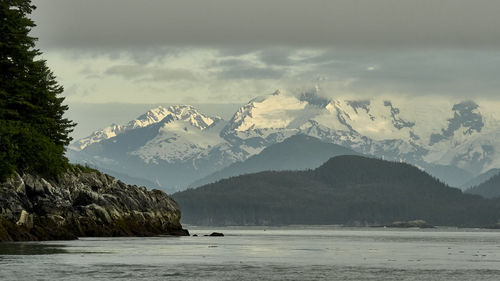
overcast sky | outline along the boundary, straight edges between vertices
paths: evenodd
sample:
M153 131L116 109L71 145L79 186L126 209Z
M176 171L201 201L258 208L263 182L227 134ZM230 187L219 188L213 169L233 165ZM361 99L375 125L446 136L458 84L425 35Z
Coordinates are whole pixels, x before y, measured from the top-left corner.
M243 103L256 96L270 93L279 87L293 92L319 85L324 94L332 97L349 95L362 97L378 95L423 96L461 99L470 98L499 100L500 94L500 1L492 0L424 0L412 1L390 0L301 1L289 0L186 0L174 1L154 0L142 1L120 0L37 0L33 2L38 8L32 16L38 26L32 34L40 39L38 45L64 88L68 103L100 103L111 102L136 103Z

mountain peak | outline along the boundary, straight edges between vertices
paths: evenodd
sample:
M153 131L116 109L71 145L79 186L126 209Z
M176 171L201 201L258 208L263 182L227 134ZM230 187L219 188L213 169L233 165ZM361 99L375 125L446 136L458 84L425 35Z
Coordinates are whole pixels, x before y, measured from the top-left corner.
M129 122L128 125L132 127L133 128L144 127L153 123L156 123L162 120L169 114L170 114L170 111L162 106L157 106L159 107L154 108L139 116L136 119Z
M168 123L169 122L180 120L189 122L193 126L201 130L203 130L223 119L219 117L211 117L200 112L194 107L190 105L173 105L166 107L160 105L147 111L147 112L130 121L125 125L119 125L113 124L103 129L95 131L89 136L73 143L70 147L71 150L79 151L84 149L91 144L112 138L126 131L139 128L147 127L151 125L156 124L164 120ZM171 116L168 120L165 117Z
M287 94L280 90L277 90L272 94L255 98L239 109L233 116L228 127L225 131L247 131L253 129L273 129L284 128L290 124L294 120L295 116L300 115L307 103L299 100L295 96Z

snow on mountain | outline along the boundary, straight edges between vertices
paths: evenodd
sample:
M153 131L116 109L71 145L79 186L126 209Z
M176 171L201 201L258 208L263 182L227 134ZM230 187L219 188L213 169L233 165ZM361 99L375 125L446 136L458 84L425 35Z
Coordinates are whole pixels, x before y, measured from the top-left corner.
M219 134L228 123L221 118L209 116L188 105L177 105L165 108L161 106L153 109L122 126L116 125L95 132L90 136L74 143L71 150L67 154L70 161L86 164L113 172L117 175L122 174L155 181L166 190L175 191L177 187L184 185L192 180L188 179L198 172L202 176L211 173L232 163L248 157L248 153L230 146Z
M500 132L498 122L491 113L485 113L479 105L471 101L465 101L454 104L450 102L418 103L398 103L384 99L358 100L327 99L320 96L317 90L297 96L287 95L280 91L267 97L261 97L251 101L237 112L224 132L225 138L230 138L233 143L252 143L254 147L262 148L293 134L302 133L317 137L323 140L350 147L360 152L396 160L405 161L418 165L428 163L454 166L476 173L499 166L495 152L500 150L500 144L496 142L495 134Z
M389 101L375 101L331 100L322 98L313 93L296 97L278 92L265 98L253 100L239 110L230 121L228 133L235 133L242 137L246 136L240 132L261 130L270 132L274 129L287 130L300 130L300 128L310 127L313 123L331 129L349 132L353 135L358 134L375 140L396 139L410 139L412 130L415 125L415 121L407 120L402 115L404 114Z
M400 116L399 109L393 107L391 103L387 101L372 102L368 101L330 100L322 98L315 93L309 93L298 97L281 93L275 93L265 98L253 100L239 110L230 121L224 132L224 136L233 140L233 143L249 143L254 147L264 147L298 133L304 133L331 142L356 148L365 153L374 153L374 141L399 139L408 140L412 138L411 129L414 125L414 121L407 121Z
M151 110L131 121L125 125L118 125L114 124L101 130L96 131L88 137L79 140L73 143L69 148L76 151L80 151L84 149L89 145L95 143L114 137L126 131L149 126L149 125L157 123L163 120L167 116L171 115L174 120L183 120L189 122L192 126L203 129L211 125L222 118L218 117L211 117L204 115L197 111L194 107L187 105L182 106L174 105L167 108L160 106Z
M292 121L304 114L304 110L308 103L304 101L300 101L296 97L284 95L279 92L276 92L268 97L255 99L240 109L234 116L230 122L231 126L230 128L235 131L246 131L258 129L287 128Z
M195 120L190 116L187 120L177 120L173 119L166 122L160 127L157 136L150 140L143 146L130 153L133 155L137 155L147 163L152 162L156 163L160 160L164 160L168 162L174 162L178 160L186 160L203 151L211 148L225 141L218 135L225 124L221 119L214 120L208 118L201 127L199 122ZM206 126L209 122L211 126Z
M439 158L433 163L452 165L469 171L475 174L479 174L487 171L491 169L500 167L500 158L498 154L500 150L500 131L492 132L481 134L462 142L455 142L456 145L449 147L441 153L434 151L428 155L432 156L439 153L440 158Z
M300 133L318 138L323 141L342 145L363 153L398 161L405 161L421 167L450 166L444 170L463 169L474 175L489 169L500 167L500 158L497 153L500 149L500 123L496 117L495 108L485 108L471 101L455 103L447 101L410 103L399 100L376 98L365 100L326 98L316 89L296 96L280 91L253 99L237 111L229 121L203 114L191 106L175 106L155 108L124 125L112 125L72 144L72 160L84 159L120 172L138 176L139 170L144 174L154 175L164 186L173 181L178 188L237 161L242 161L261 152L265 148ZM138 171L131 171L132 166ZM135 163L129 165L127 161Z
M113 124L105 128L94 132L89 136L85 138L78 140L70 145L68 149L75 151L80 151L84 149L91 144L100 142L100 141L108 139L114 137L124 131L124 126Z
M475 173L487 168L488 162L493 159L485 159L494 155L496 148L500 149L500 143L496 141L495 136L500 133L498 123L492 116L481 112L479 105L471 101L466 101L455 104L452 108L451 115L447 120L446 125L441 127L440 132L431 134L427 145L431 150L424 158L425 161L443 164L444 163L471 170Z

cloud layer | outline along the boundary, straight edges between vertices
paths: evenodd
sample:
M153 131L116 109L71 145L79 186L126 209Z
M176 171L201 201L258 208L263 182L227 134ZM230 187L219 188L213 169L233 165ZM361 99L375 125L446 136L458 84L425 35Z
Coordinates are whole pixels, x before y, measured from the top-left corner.
M325 94L331 96L345 95L362 96L384 95L438 97L447 99L480 98L498 100L500 96L500 36L496 36L500 28L500 1L492 0L365 0L310 0L257 0L253 1L233 0L178 0L174 1L156 0L141 1L133 0L34 0L38 8L32 17L38 25L33 31L50 66L66 89L69 102L187 103L242 103L256 96L272 92L278 88L298 91L319 85Z
M35 0L35 4L39 7L33 17L40 26L35 30L44 48L115 48L132 47L139 48L164 45L209 47L226 46L248 46L263 47L274 46L355 48L362 49L402 49L435 48L500 49L500 38L497 34L500 27L500 0L411 0L407 1L393 0L338 0L334 1L322 0L303 1L299 0L213 0L209 1L191 0L150 0L146 1L126 0L115 1L109 0L53 0L49 1Z

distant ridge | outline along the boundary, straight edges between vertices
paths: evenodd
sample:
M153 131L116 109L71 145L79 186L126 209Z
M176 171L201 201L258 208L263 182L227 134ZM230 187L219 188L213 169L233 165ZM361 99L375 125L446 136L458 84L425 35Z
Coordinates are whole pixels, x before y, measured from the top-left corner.
M312 224L377 225L390 224L395 221L424 220L433 225L441 225L479 227L495 224L500 218L498 202L487 200L475 195L464 194L458 189L449 187L417 168L407 164L357 156L339 156L330 159L315 170L303 171L262 172L234 177L200 187L176 193L172 195L182 208L183 222L196 225L267 225Z
M486 198L496 198L500 197L500 172L494 176L479 185L466 190L467 193L480 195Z
M500 169L492 169L475 177L465 183L461 186L461 189L465 190L470 188L475 187L484 183L493 177L499 174L500 174Z
M302 134L298 134L285 139L283 142L274 144L266 148L258 154L253 156L242 162L236 162L225 168L199 180L191 184L192 187L200 186L204 184L212 183L224 178L234 177L239 175L267 171L300 170L317 168L331 157L342 155L362 155L350 149L342 146L330 143L326 143L314 137Z

